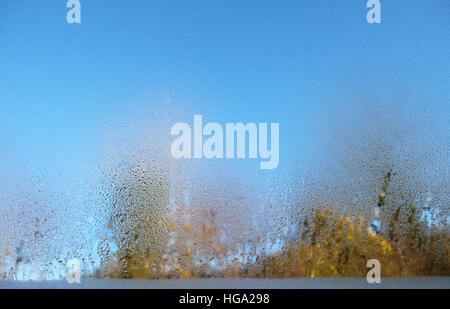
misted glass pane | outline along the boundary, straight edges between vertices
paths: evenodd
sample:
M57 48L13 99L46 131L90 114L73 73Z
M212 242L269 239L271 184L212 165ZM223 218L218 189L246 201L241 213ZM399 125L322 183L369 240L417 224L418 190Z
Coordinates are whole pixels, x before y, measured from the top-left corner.
M246 278L355 277L376 281L378 277L438 276L448 278L450 274L449 253L450 30L447 1L370 1L303 1L268 2L224 1L6 1L0 4L0 276L1 281L109 279Z

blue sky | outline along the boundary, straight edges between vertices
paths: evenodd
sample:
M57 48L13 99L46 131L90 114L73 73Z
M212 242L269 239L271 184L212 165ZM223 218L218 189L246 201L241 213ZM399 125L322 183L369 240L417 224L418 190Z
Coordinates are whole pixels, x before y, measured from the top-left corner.
M3 1L0 5L0 153L7 163L1 167L7 170L9 163L16 162L25 169L53 166L57 162L63 170L78 169L103 138L102 128L105 124L125 122L133 118L134 111L154 107L157 101L170 96L173 108L181 107L193 113L205 114L206 121L229 122L281 122L281 157L288 157L291 142L306 141L298 146L307 151L307 140L312 138L312 126L329 107L337 108L344 103L342 87L380 89L390 88L385 93L397 91L391 85L397 85L403 91L421 96L437 96L448 100L450 33L449 15L450 7L449 1L382 1L382 24L368 24L365 17L368 10L363 0L339 1L104 1L82 0L82 24L66 23L66 0L53 1Z

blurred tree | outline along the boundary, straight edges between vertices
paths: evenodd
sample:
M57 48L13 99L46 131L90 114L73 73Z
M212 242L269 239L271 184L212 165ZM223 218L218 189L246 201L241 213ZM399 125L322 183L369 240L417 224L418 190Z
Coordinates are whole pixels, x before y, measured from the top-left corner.
M118 247L118 251L115 256L120 276L132 278L140 277L155 278L159 277L164 253L168 240L168 221L166 216L169 203L169 197L168 174L153 162L144 162L124 163L110 176L109 201L111 206L108 227L112 229L114 234L114 239Z

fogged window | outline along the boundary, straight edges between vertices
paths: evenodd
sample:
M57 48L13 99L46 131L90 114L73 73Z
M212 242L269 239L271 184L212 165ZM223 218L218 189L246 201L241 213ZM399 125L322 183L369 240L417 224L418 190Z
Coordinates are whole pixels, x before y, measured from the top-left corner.
M33 3L33 10L21 1L5 1L0 8L0 279L13 280L65 279L75 263L84 278L155 278L251 277L256 278L319 277L366 277L371 258L380 261L382 276L449 276L449 122L449 97L448 19L438 7L425 2L412 7L398 3L384 3L381 22L368 23L364 3L285 3L244 4L239 1L186 3L157 1L122 3L92 3L81 7L80 21L74 15L66 21L67 8L55 3Z

